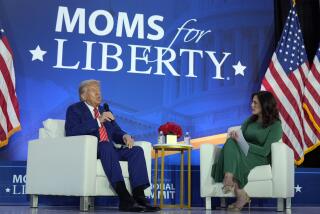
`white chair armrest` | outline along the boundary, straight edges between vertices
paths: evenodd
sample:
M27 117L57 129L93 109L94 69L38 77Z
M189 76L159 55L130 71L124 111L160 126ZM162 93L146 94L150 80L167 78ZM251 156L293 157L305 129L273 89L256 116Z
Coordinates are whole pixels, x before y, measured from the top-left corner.
M39 139L50 138L50 137L44 128L40 128L39 131L38 136L39 134Z
M220 149L217 145L211 144L202 144L200 147L200 179L201 197L205 197L210 196L211 192L210 188L214 183L214 181L211 175L212 167L213 164L217 161L220 154L221 148Z
M284 198L293 197L294 195L294 158L293 151L285 144L281 142L276 142L278 143L273 143L271 147L272 165L273 190L273 196L279 198Z
M152 161L151 156L152 146L150 142L142 141L137 141L133 144L136 146L139 146L143 148L146 164L146 165L148 173L149 182L151 183L151 179L150 181L151 175L151 163ZM151 189L150 187L145 190L145 194L146 196L150 196L151 194Z
M93 136L85 135L81 136L65 137L40 139L29 141L28 146L26 193L31 194L58 195L70 195L89 196L95 194L95 184L97 156L97 138Z

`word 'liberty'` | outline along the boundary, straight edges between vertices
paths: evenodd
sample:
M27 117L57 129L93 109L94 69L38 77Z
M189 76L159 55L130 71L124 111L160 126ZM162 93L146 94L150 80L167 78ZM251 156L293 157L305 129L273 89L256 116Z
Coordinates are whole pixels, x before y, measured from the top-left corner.
M53 67L59 69L69 69L94 70L112 72L118 72L122 70L124 66L124 61L130 57L130 65L126 73L152 75L167 75L163 72L167 71L172 75L177 77L184 73L186 77L197 77L194 64L196 59L202 59L207 56L215 69L212 79L224 79L221 74L221 69L226 59L232 54L224 51L218 60L215 51L181 48L177 51L172 48L179 38L183 38L182 44L189 43L197 43L212 30L200 30L191 27L192 23L196 23L198 19L189 19L180 26L170 44L166 47L147 45L126 44L122 46L114 42L94 41L82 41L82 45L85 50L85 59L83 64L80 60L74 59L75 63L67 65L62 62L67 53L72 53L72 49L68 49L68 44L75 45L72 41L68 41L68 39L55 38L57 45L57 59L56 63ZM121 38L126 37L131 38L136 34L138 39L148 42L161 41L165 35L165 30L161 25L165 17L158 15L153 15L147 18L145 29L145 19L144 14L135 14L133 19L130 24L128 13L119 11L115 26L115 21L111 13L105 10L96 10L89 15L88 20L88 25L90 32L97 36L104 38L115 30L115 36ZM62 32L63 25L68 33L73 33L77 27L79 34L86 34L86 10L78 7L71 18L67 7L59 6L56 23L55 32ZM96 57L97 53L98 48L101 61L98 68L94 66L98 63L92 59ZM177 71L178 63L182 63L184 60L188 61L186 67L180 69L180 73ZM102 20L101 19L105 20L103 28L97 26L97 22Z

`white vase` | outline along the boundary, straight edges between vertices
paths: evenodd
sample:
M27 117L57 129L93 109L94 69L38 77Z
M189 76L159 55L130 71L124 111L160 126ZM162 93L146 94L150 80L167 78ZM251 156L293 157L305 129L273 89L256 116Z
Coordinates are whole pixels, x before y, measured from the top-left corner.
M177 135L166 135L166 144L171 144L172 145L177 144Z

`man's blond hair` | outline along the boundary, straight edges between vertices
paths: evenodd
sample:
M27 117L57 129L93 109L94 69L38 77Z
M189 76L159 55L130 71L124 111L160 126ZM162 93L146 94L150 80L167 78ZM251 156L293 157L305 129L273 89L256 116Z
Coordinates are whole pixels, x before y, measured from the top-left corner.
M83 94L87 91L87 86L95 84L99 86L100 88L100 81L92 79L88 79L90 80L85 80L80 83L79 90L78 89L80 101L84 101L81 96Z

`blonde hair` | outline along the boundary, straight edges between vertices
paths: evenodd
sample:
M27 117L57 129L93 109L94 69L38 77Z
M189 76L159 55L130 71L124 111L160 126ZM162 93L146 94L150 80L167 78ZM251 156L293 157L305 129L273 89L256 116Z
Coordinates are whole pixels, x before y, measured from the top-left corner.
M81 96L83 94L87 91L87 86L95 84L99 86L100 88L100 81L92 79L88 79L90 80L85 80L80 83L78 93L79 91L79 95L80 101L84 101Z

